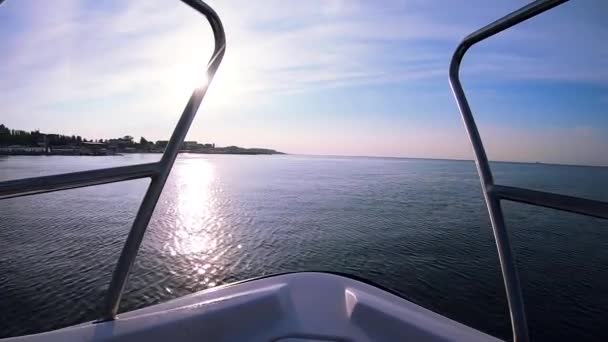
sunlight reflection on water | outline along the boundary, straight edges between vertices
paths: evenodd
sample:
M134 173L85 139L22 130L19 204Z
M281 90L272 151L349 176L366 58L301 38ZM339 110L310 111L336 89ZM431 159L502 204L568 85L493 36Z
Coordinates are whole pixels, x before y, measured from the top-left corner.
M192 281L208 287L213 287L220 281L214 277L225 268L220 258L231 248L230 241L232 235L226 232L227 227L223 224L223 220L218 213L218 202L217 195L220 190L213 165L208 160L194 159L183 161L182 166L175 170L175 209L176 217L175 224L162 248L163 254L181 258L188 263L187 268L190 271L188 277ZM184 266L182 262L175 270L179 272L184 272Z

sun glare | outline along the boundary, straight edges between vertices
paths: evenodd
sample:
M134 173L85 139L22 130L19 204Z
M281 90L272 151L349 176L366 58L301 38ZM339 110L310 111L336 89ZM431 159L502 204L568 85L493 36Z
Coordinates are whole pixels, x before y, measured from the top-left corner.
M191 91L197 88L200 88L208 84L208 77L207 72L202 70L199 66L198 68L179 68L173 78L172 83L176 85L176 88L183 90L187 90Z

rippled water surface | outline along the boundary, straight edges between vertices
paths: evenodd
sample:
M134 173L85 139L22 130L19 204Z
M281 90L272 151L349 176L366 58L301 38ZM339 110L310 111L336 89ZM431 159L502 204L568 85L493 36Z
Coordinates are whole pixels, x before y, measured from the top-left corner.
M510 338L507 309L493 240L473 163L466 161L330 157L276 156L180 155L164 190L141 249L120 309L130 310L243 279L287 271L310 270L338 271L364 277L398 292L414 302L476 328L502 338ZM0 201L0 336L10 336L47 330L95 319L119 253L148 181L140 180ZM608 221L507 202L504 206L522 280L532 338L540 340L608 340L608 334L602 326L608 317ZM536 164L497 163L493 165L498 183L608 200L608 169ZM159 155L128 155L107 157L7 157L0 159L0 180L155 161Z

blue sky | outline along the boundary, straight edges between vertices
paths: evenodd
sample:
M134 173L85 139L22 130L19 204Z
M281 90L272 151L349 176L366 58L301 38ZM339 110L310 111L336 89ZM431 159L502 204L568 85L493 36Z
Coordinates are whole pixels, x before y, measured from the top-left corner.
M523 1L474 0L465 2L449 0L360 1L330 0L326 1L210 1L222 17L228 37L226 57L190 131L188 139L252 147L268 147L292 153L445 158L469 159L473 156L447 81L447 69L452 51L463 36L527 2ZM206 22L179 1L52 1L53 7L46 7L33 0L9 0L0 7L0 34L3 62L0 66L0 121L11 127L81 135L92 138L107 138L129 134L155 140L167 138L211 52L211 36ZM608 2L600 0L575 0L472 49L464 60L462 77L491 159L608 165L608 20Z

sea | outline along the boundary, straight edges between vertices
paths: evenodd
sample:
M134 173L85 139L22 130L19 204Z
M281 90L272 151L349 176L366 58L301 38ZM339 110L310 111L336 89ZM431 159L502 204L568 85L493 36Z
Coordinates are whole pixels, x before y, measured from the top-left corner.
M121 303L121 312L137 309L224 284L279 273L312 270L344 273L365 278L433 311L500 338L511 339L508 311L496 250L474 163L470 161L285 155L211 155L181 154L177 159L147 231ZM122 246L149 181L144 179L0 201L0 338L45 331L97 319L105 292ZM538 341L606 341L608 313L608 221L518 203L504 202L505 216L523 288L531 338ZM608 201L608 168L496 162L491 164L497 183ZM0 156L0 180L5 180L156 161L159 154L129 154L121 156Z

